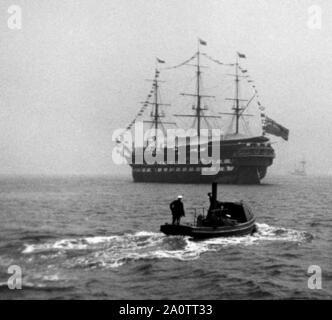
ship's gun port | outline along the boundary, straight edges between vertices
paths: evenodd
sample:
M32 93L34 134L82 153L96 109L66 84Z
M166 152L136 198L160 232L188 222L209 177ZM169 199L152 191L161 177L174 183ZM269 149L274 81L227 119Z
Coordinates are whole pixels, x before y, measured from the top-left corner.
M274 153L274 149L272 148L270 143L266 144L267 143L248 143L240 149L237 154L236 157L247 157L258 156L273 157L273 159L275 155Z

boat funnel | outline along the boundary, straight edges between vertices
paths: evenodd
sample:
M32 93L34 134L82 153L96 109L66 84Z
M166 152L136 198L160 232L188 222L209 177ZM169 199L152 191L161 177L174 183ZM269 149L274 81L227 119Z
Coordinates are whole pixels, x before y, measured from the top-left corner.
M213 182L212 185L212 197L214 205L214 207L216 207L217 195L217 188L218 184L215 182Z

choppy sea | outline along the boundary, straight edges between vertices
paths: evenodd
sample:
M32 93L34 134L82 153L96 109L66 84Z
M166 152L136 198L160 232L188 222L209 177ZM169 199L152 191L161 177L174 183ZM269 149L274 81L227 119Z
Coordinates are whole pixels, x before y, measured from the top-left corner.
M179 193L183 194L186 211L184 222L192 223L193 219L193 207L208 206L207 192L211 190L209 185L153 184L133 183L130 176L117 177L0 177L0 299L332 299L332 177L269 176L260 186L219 185L218 196L220 200L246 200L255 213L259 232L251 236L194 241L185 237L167 237L159 232L159 226L171 219L168 205ZM8 269L13 264L22 269L22 290L12 290L8 289ZM322 270L322 289L310 289L308 268L313 265Z

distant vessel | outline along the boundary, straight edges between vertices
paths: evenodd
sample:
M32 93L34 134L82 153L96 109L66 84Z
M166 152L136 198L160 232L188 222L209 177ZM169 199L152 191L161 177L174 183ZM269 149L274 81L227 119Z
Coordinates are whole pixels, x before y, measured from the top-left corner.
M306 162L303 158L303 160L299 162L299 164L294 170L292 173L293 175L300 176L304 176L308 175L306 173Z
M131 148L123 143L123 134L116 141L123 144L125 157L132 168L132 175L135 182L200 183L211 183L215 181L226 184L259 184L266 174L268 166L272 165L275 153L266 134L272 134L288 140L289 130L268 117L262 112L264 108L257 99L258 95L256 88L245 69L240 66L239 59L246 58L244 54L237 53L236 63L226 64L214 59L200 51L200 45L206 45L205 41L199 40L198 50L192 57L176 67L166 69L178 68L184 66L191 66L195 68L196 89L194 93L181 93L182 96L194 98L193 114L173 114L174 119L194 119L190 127L196 132L192 137L177 138L175 145L170 146L159 138L160 131L167 136L166 127L181 128L180 124L176 121L162 120L167 115L160 109L166 105L160 102L160 70L158 65L165 62L159 59L157 61L154 78L152 82L152 89L137 116L125 130L131 132L138 118L143 116L146 107L151 106L150 120L143 120L144 124L149 124L154 133L153 137L144 141L142 146L137 146L134 141ZM216 98L202 93L202 69L201 60L202 56L215 63L225 66L234 68L235 73L229 75L234 77L235 95L231 98L226 98L227 101L232 103L232 112L219 112L212 114L205 100ZM256 117L260 127L260 134L252 134L246 117L255 117L254 114L244 113L253 102L257 108ZM153 150L153 154L163 151L162 161L151 163L146 162L144 156L147 150ZM218 145L220 151L213 163L206 164L203 152L211 154L212 147ZM240 81L245 81L247 86L250 90L250 95L247 100L240 97ZM212 126L210 122L221 120L223 114L229 123L226 128L219 124ZM211 131L216 128L223 129L224 135L212 136ZM216 165L219 171L215 174L204 174L204 170L209 170ZM184 163L179 160L181 151L186 153L186 159ZM170 159L166 156L171 148L174 153L174 157ZM196 156L198 160L196 163L191 163L190 158ZM207 126L208 134L204 133L202 129L203 124ZM143 157L145 161L137 161Z

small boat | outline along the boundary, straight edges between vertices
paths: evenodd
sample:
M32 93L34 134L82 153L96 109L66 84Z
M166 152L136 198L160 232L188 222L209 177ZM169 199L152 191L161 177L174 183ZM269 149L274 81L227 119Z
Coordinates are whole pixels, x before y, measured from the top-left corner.
M223 202L217 201L217 183L212 183L212 197L211 202L212 204L206 216L204 216L204 209L202 214L195 216L193 224L178 224L180 225L166 223L160 227L160 231L167 235L179 235L188 236L199 239L218 237L225 237L249 235L253 234L256 231L255 218L250 208L244 201L236 202Z

